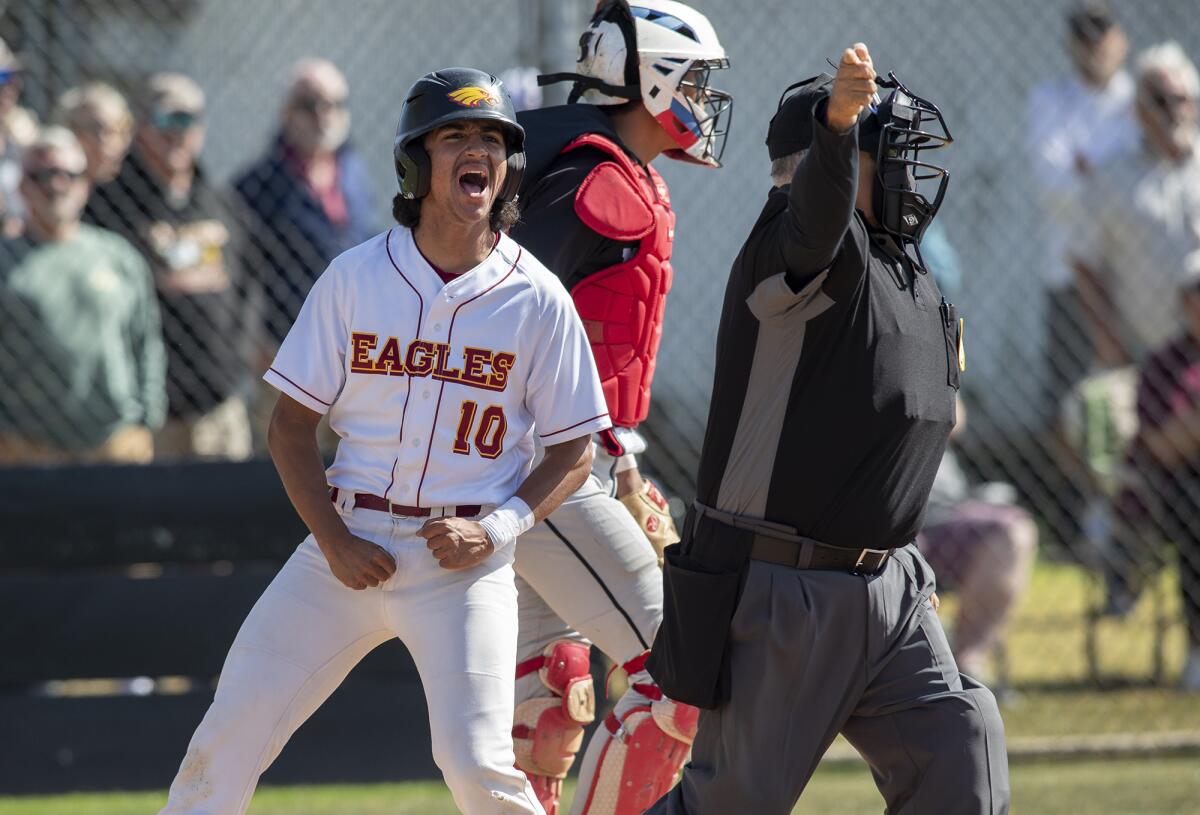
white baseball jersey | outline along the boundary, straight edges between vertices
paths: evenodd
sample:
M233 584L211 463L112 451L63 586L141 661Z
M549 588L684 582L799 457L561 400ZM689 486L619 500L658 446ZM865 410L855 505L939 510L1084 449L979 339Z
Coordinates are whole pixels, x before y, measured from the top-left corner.
M480 265L445 284L417 248L410 230L398 226L338 256L314 285L264 380L307 407L328 417L341 439L327 479L333 487L382 496L397 504L428 507L461 504L501 504L512 496L531 468L535 448L534 431L543 445L552 445L607 428L611 424L588 341L570 297L558 279L505 234L492 252Z

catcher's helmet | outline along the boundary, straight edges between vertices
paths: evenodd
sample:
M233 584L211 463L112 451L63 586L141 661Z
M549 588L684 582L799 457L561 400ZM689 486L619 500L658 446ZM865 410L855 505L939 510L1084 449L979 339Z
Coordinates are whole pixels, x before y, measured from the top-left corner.
M524 130L517 120L509 94L500 79L485 72L469 68L449 68L426 74L409 89L399 119L394 144L394 158L401 196L408 199L420 199L429 193L431 164L423 145L424 135L450 122L460 120L492 120L501 124L506 134L507 174L495 202L498 206L516 198L525 164Z
M580 50L575 73L557 73L538 77L539 85L572 80L575 84L568 101L610 106L639 100L679 146L665 152L669 157L719 168L731 115L732 96L709 86L710 71L728 68L730 63L710 21L701 13L677 0L602 0L580 39Z

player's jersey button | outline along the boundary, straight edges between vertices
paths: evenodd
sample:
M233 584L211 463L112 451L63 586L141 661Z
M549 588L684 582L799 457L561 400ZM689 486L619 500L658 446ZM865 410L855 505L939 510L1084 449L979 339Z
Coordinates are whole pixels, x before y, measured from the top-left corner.
M431 397L431 392L428 390L424 390L422 396L423 398L428 399Z
M414 438L412 442L412 446L416 447L420 447L421 442L420 438Z
M442 329L442 323L438 323L434 325L434 330L440 332Z

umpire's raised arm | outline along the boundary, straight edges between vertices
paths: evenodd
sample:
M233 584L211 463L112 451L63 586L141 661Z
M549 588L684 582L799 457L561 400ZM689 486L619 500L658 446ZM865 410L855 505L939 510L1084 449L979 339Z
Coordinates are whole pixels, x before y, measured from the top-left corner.
M876 94L875 73L867 47L859 43L843 52L837 74L832 80L827 97L823 94L827 83L816 83L811 92L797 94L778 113L793 122L797 121L788 107L810 105L810 115L799 120L796 126L812 132L795 134L812 142L797 163L788 194L788 217L780 234L784 255L787 261L789 282L795 287L804 276L820 272L832 262L853 219L858 180L856 124L863 109L870 105Z

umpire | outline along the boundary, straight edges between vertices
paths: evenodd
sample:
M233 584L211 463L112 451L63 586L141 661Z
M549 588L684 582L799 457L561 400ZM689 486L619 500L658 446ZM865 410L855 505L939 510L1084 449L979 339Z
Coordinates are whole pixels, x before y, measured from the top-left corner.
M782 101L766 137L776 185L732 268L720 323L713 397L698 476L698 498L683 529L683 543L667 549L666 615L648 667L667 695L705 708L683 781L649 812L780 815L791 811L829 744L840 731L868 761L889 813L1007 813L1009 784L1003 727L993 695L958 671L933 605L934 575L913 544L954 417L954 398L962 363L960 322L923 267L917 242L941 201L947 175L919 155L950 140L936 107L910 94L896 78L878 79L864 44L844 51L835 77L817 76ZM895 89L884 103L875 105L877 85ZM918 183L933 181L934 195L923 195ZM920 129L931 120L942 135Z

